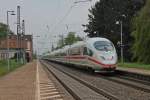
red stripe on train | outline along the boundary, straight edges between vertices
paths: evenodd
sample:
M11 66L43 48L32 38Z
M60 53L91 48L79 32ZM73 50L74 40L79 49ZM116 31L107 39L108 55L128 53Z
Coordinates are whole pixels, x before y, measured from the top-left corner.
M106 68L107 67L113 67L117 64L104 64L99 61L96 60L96 59L89 57L88 58L89 60L100 65L101 65Z
M76 59L85 59L87 57L83 56L67 56L64 58Z
M95 58L83 56L66 56L65 58L69 59L67 58L72 59L84 59L89 58L87 59L95 63L103 66L104 67L113 67L117 64L104 64L99 61L98 62Z

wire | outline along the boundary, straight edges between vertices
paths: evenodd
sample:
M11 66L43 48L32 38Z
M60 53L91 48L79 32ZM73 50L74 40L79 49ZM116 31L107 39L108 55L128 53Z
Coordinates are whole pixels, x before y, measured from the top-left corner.
M67 12L61 20L56 24L55 25L53 29L52 27L52 31L51 29L50 33L54 33L53 32L58 26L59 25L66 19L72 10L74 6L76 6L77 3L88 2L93 0L81 0L83 1L74 0L73 5L69 8Z
M64 18L68 18L67 17L70 13L75 5L74 2L73 4L69 9L62 19L57 23L51 31L50 33L52 33L58 26L59 25L66 19Z

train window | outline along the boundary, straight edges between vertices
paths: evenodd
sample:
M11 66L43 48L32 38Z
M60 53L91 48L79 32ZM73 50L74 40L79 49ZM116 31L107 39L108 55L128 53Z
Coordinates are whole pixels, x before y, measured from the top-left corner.
M67 52L68 52L68 55L72 55L71 54L70 48Z
M114 48L111 42L105 41L96 41L94 44L94 46L97 50L102 51L112 51Z
M89 49L88 50L88 54L89 56L93 56L93 51Z
M66 56L66 55L65 51L64 53L60 53L60 56Z
M88 55L87 48L85 47L84 46L83 55Z
M80 48L72 48L71 51L71 55L80 55Z

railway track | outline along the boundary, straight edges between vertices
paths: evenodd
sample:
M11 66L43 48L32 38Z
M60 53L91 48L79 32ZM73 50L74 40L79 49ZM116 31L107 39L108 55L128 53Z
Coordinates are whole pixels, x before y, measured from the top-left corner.
M125 73L119 73L121 72L117 70L117 74L115 76L111 77L106 76L105 78L105 75L100 75L99 73L98 77L109 80L110 81L118 83L132 88L142 91L150 93L150 86L149 77L145 76L147 77L145 79L144 76L140 75L133 75L133 73L128 73L128 74L124 72Z
M136 78L131 77L124 75L122 75L118 74L120 75L116 74L118 75L114 77L116 77L127 80L139 83L150 86L150 81L141 80Z
M52 63L56 66L61 70L65 70L63 71L68 72L77 76L91 84L98 89L102 89L106 91L111 94L112 94L122 100L133 100L131 99L138 100L150 100L150 96L149 87L150 87L147 81L139 80L130 77L130 78L118 75L112 76L101 76L98 74L89 74L89 72L82 70L78 70L78 68L67 67L66 66L54 63ZM139 81L141 82L138 82ZM101 87L102 86L104 87Z
M142 77L141 74L139 79L139 75L136 76L138 76L136 79L135 75L133 75L123 74L117 71L117 74L115 76L111 77L106 77L103 75L98 75L98 77L109 80L110 81L112 81L126 86L139 90L150 93L150 85L149 78L147 78L147 75L145 79L143 75Z
M101 75L99 75L101 78L106 79L110 81L111 81L124 85L138 90L150 93L150 83L149 85L147 81L145 82L146 81L141 81L136 79L123 76L108 77L105 77Z
M125 77L126 76L129 80L129 77L132 81L133 79L138 82L144 81L143 82L145 83L143 84L148 83L149 85L150 81L150 75L137 73L135 72L123 71L125 70L118 70L117 68L116 73L119 75Z
M86 93L86 96L93 94L95 94L91 96L94 96L96 93L96 96L89 99L90 100L93 98L95 99L93 100L118 100L120 99L115 96L104 90L96 88L96 87L82 79L81 80L78 76L77 78L76 76L64 71L57 68L56 68L54 64L45 62L42 61L42 64L46 67L48 71L52 73L55 77L66 89L76 100L88 100L89 96L87 99L87 97L83 97L81 96L80 98L79 94L74 92L75 91L71 89L66 82L63 82L60 77L59 78L57 74L56 76L56 70L60 72L59 73L63 74L62 73L66 76L70 77L71 79L69 80L73 80L72 79L76 81L77 82L82 85L89 90L90 88L91 93ZM51 66L50 68L48 64L50 64L50 65L54 67L52 68Z

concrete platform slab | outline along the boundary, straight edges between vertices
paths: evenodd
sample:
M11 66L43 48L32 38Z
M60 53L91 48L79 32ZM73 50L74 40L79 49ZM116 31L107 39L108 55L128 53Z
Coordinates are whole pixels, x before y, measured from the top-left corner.
M0 100L35 100L35 90L36 86L35 88L36 76L36 61L31 62L33 63L29 63L23 66L8 74L0 78Z

